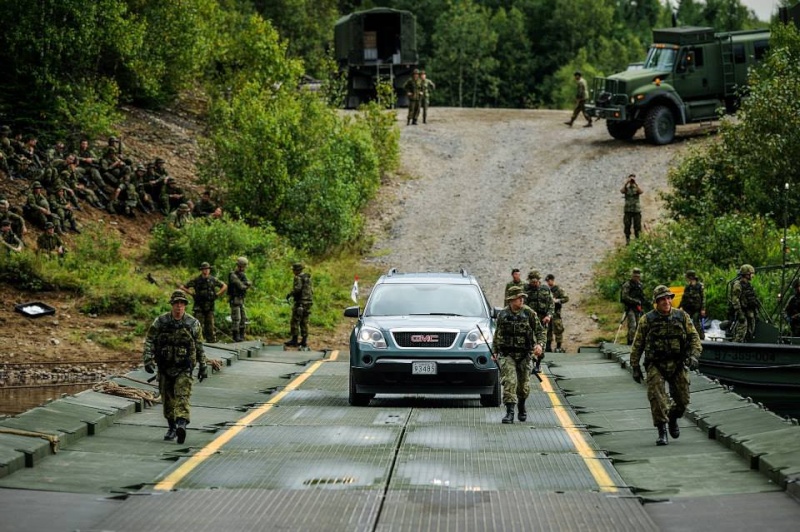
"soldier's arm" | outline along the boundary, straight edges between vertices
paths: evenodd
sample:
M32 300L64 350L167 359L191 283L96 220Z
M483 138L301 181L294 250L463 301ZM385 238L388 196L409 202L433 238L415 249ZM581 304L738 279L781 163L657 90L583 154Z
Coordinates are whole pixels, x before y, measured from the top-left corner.
M221 296L226 292L228 285L222 281L218 279L216 279L216 286L220 287L219 288L217 292L217 297Z
M543 349L545 345L546 341L546 328L542 324L535 311L531 308L530 313L529 323L534 333L534 338L536 345Z
M195 320L191 327L192 335L194 339L195 351L195 361L198 366L206 366L206 357L204 351L202 331L202 328L199 321Z
M155 354L154 350L155 344L155 340L158 330L157 322L158 324L158 318L156 318L149 328L145 339L143 353L143 364L146 365L155 363Z
M684 323L689 342L688 355L699 358L702 351L702 347L701 340L692 320L688 313L684 313Z
M644 350L646 337L648 330L646 315L640 318L636 330L630 354L630 364L632 368L639 367L640 361Z
M742 312L741 301L741 286L738 282L733 285L731 293L731 305L735 312Z
M495 356L499 356L500 352L499 353L499 348L501 344L501 337L502 337L500 325L504 318L500 316L497 321L496 328L493 339L492 346L492 350Z

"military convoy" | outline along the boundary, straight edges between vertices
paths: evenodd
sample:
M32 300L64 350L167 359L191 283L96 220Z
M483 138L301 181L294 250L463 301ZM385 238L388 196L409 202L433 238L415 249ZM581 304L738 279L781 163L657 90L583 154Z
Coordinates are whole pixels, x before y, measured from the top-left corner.
M768 50L771 33L767 30L759 30L718 33L707 27L678 27L653 30L653 41L644 64L609 77L595 79L586 110L591 117L606 119L607 129L613 138L629 141L641 127L648 141L658 145L668 144L674 140L676 125L718 120L721 113L734 113L746 93L748 69L764 58Z
M418 57L416 46L416 19L411 12L385 8L376 8L349 14L336 21L334 34L335 46L335 56L341 72L347 75L347 91L345 104L346 108L356 108L362 103L375 98L377 81L390 82L397 92L399 105L407 105L407 98L402 90L403 85L410 76L417 65Z

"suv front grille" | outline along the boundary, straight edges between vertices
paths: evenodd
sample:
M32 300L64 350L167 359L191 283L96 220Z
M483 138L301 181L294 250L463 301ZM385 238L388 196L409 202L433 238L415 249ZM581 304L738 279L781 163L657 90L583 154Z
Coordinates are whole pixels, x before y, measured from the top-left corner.
M402 348L448 348L452 346L457 337L457 333L453 332L442 332L436 331L428 332L424 331L414 332L403 331L401 332L392 332L393 337L397 345Z

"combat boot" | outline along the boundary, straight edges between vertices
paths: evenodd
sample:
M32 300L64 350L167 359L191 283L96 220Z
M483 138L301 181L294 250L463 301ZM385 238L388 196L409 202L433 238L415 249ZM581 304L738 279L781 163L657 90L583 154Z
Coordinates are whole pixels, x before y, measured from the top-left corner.
M547 344L546 342L545 352L552 352L552 345L549 341Z
M176 437L176 426L175 421L171 420L168 420L169 427L163 439L166 441L171 441L175 439Z
M584 125L585 128L589 128L594 126L593 125L591 121L588 121L590 122L586 122L588 123Z
M297 347L301 344L298 344L298 337L294 334L289 341L283 343L287 347Z
M304 348L308 348L307 341L307 336L303 336L299 344L299 347Z
M502 424L514 424L514 403L506 403L507 412L505 416L502 420Z
M678 417L671 413L670 412L669 417L668 427L669 435L674 439L678 439L680 435L680 429L678 425Z
M571 120L569 121L564 122L564 124L570 127L572 127L573 123L573 121Z
M659 437L656 441L656 446L663 446L668 445L667 424L662 422L657 425Z
M519 400L518 398L518 418L520 422L523 422L527 420L527 412L526 408L525 399L520 398Z
M185 441L186 437L186 427L188 423L187 419L181 418L177 418L176 423L176 430L175 430L177 437L177 443L182 445Z

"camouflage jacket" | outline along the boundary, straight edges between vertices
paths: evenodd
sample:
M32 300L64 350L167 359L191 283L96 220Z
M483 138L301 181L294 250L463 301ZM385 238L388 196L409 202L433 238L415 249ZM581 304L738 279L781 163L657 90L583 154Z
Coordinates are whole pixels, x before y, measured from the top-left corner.
M182 228L189 224L193 222L193 217L189 211L183 212L176 210L170 213L167 219L167 223L171 226L178 229ZM136 194L135 189L133 194ZM138 201L138 194L137 199Z
M704 291L704 285L700 282L696 282L698 283L685 285L679 308L685 310L691 314L698 312L704 308L705 308Z
M244 299L247 290L251 285L244 271L239 271L238 269L233 271L229 274L228 291L229 301L235 305L238 298L240 303Z
M730 307L735 312L754 313L760 305L760 303L751 282L740 278L734 281L731 291Z
M668 314L664 315L655 310L651 310L639 319L630 354L630 363L632 367L638 367L643 353L645 357L645 368L654 363L668 371L673 371L690 356L699 357L702 351L701 341L689 314L679 309L672 308Z
M304 272L294 276L293 286L291 294L295 304L300 304L307 306L312 303L313 293L312 283L310 274Z
M23 243L13 230L6 231L0 231L0 236L5 243L9 245L5 246L10 254L11 250L8 246L16 247L22 247Z
M645 297L642 283L629 280L622 284L620 301L625 305L626 310L634 310L638 307L644 305Z
M625 201L624 208L624 212L629 213L640 213L641 211L640 192L637 185L633 184L628 184L625 188L624 197Z
M224 286L224 283L212 275L206 277L199 275L185 284L185 288L190 288L194 290L194 304L195 308L205 311L213 310L218 290Z
M526 288L526 284L524 281L520 280L519 282L509 281L505 286L504 293L504 297L508 296L509 289L512 287L517 286L523 289L524 291Z
M154 320L149 329L144 343L143 362L146 365L154 363L158 365L159 371L168 375L173 376L186 372L190 373L195 365L206 365L206 359L203 347L201 323L191 315L185 313L179 321L173 318L170 311L161 315Z
M542 285L536 288L529 284L526 288L527 298L526 305L532 308L541 319L543 319L548 316L552 317L555 312L555 306L551 292L548 286Z
M60 236L56 234L49 234L46 232L39 235L37 239L37 249L41 252L57 252L60 247L63 251L63 242Z
M535 311L526 304L519 311L515 312L508 306L502 310L498 316L493 342L493 352L498 356L513 354L530 354L537 344L544 346L546 339L546 330L541 324Z
M562 306L565 303L569 301L569 297L559 285L553 285L550 289L554 302L554 316L560 317Z

